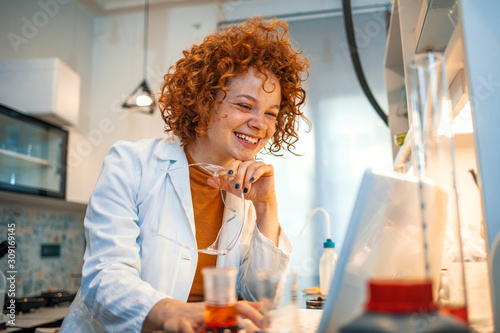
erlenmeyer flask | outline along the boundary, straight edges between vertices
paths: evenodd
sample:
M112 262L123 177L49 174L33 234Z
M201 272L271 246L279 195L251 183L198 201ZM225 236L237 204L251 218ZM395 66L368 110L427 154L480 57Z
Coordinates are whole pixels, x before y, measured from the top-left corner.
M432 183L447 196L442 208L445 214L445 233L442 246L442 256L438 258L427 257L426 269L433 282L434 296L442 312L451 313L467 323L467 307L461 237L455 173L454 146L453 136L451 131L452 111L448 90L444 57L439 53L429 53L416 55L411 64L411 98L412 125L413 129L412 152L415 175L419 178L422 225L424 232L424 249L428 248L432 234L429 230L432 226L427 219L429 212L427 211L431 203L422 188L424 182ZM441 268L447 271L446 280L448 281L446 302L439 298L438 288L447 281L439 281Z

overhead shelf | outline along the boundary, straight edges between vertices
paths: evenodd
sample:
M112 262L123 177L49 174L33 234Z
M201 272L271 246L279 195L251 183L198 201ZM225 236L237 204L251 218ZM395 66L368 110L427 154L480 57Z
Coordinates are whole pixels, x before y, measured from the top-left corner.
M422 2L422 6L417 24L417 27L415 31L415 39L417 42L415 53L419 53L428 51L443 52L446 48L454 31L458 21L458 12L456 4L456 0L429 0Z
M394 166L398 168L402 166L401 157L408 157L408 151L397 143L397 138L403 135L409 130L412 116L408 114L406 104L409 94L404 88L409 86L410 64L416 54L427 51L442 52L446 60L446 69L448 86L453 107L453 116L456 117L466 104L468 100L466 81L464 70L464 46L462 34L462 24L458 17L457 0L399 0L393 2L393 9L388 34L385 59L386 90L388 95L389 115L389 124L391 131L393 150Z

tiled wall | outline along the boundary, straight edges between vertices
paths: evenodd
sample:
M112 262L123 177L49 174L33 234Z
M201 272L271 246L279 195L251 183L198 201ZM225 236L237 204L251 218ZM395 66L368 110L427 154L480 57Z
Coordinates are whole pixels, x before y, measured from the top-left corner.
M81 269L85 244L83 226L84 213L46 208L33 207L7 204L0 202L0 242L6 240L8 235L8 225L15 225L15 269L9 266L7 254L0 261L0 269L8 276L7 272L15 271L16 281L16 297L23 297L36 296L47 291L62 290L76 292L81 281ZM60 244L60 257L41 257L41 244Z

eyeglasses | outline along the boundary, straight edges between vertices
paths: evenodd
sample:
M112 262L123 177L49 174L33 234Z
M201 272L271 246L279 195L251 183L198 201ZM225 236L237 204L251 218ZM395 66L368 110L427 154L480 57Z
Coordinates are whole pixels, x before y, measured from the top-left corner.
M200 249L189 246L177 240L164 235L157 234L155 235L169 240L184 248L202 253L213 255L225 255L234 248L241 235L245 221L246 209L244 196L242 191L240 191L241 205L241 214L240 223L235 234L230 242L223 249L219 248L220 237L224 230L229 228L231 222L236 223L238 222L233 221L237 215L237 211L234 207L229 207L226 201L228 195L234 195L223 190L221 186L221 181L229 181L235 178L227 173L227 168L209 163L194 163L167 170L160 170L170 175L170 177L174 177L175 171L194 166L198 166L210 174L219 184L219 189L224 207L231 213L227 220L223 221L215 240L210 246Z

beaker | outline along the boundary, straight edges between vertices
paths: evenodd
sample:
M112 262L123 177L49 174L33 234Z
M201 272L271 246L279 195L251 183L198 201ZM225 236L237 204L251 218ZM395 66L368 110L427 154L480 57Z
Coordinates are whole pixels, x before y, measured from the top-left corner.
M235 267L206 267L202 269L204 288L204 299L206 304L204 317L206 333L236 333L238 328L236 304L237 300L236 287L236 279L238 271Z
M261 305L260 310L263 316L262 323L262 329L258 332L267 333L297 333L301 332L301 321L303 319L299 310L297 290L298 288L298 273L293 273L287 274L286 272L273 270L259 270L257 273L257 280L258 284L257 293L258 299Z
M437 261L431 262L431 256L426 256L426 271L432 280L435 300L444 312L453 314L467 323L467 306L460 225L455 170L454 143L451 129L452 115L451 101L449 97L444 56L440 53L428 52L416 55L410 66L411 83L410 106L413 133L412 142L412 153L415 175L419 178L421 212L424 241L424 250L430 246L429 238L433 235L428 231L432 227L427 218L430 214L429 207L433 203L422 188L424 182L435 184L437 188L445 194L446 199L441 207L434 207L444 212L445 222L445 233L443 238L441 254ZM442 277L448 278L453 271L454 285L449 284L448 292L454 295L453 304L438 297L438 286L446 282L438 280ZM446 270L449 274L435 274L442 269Z

